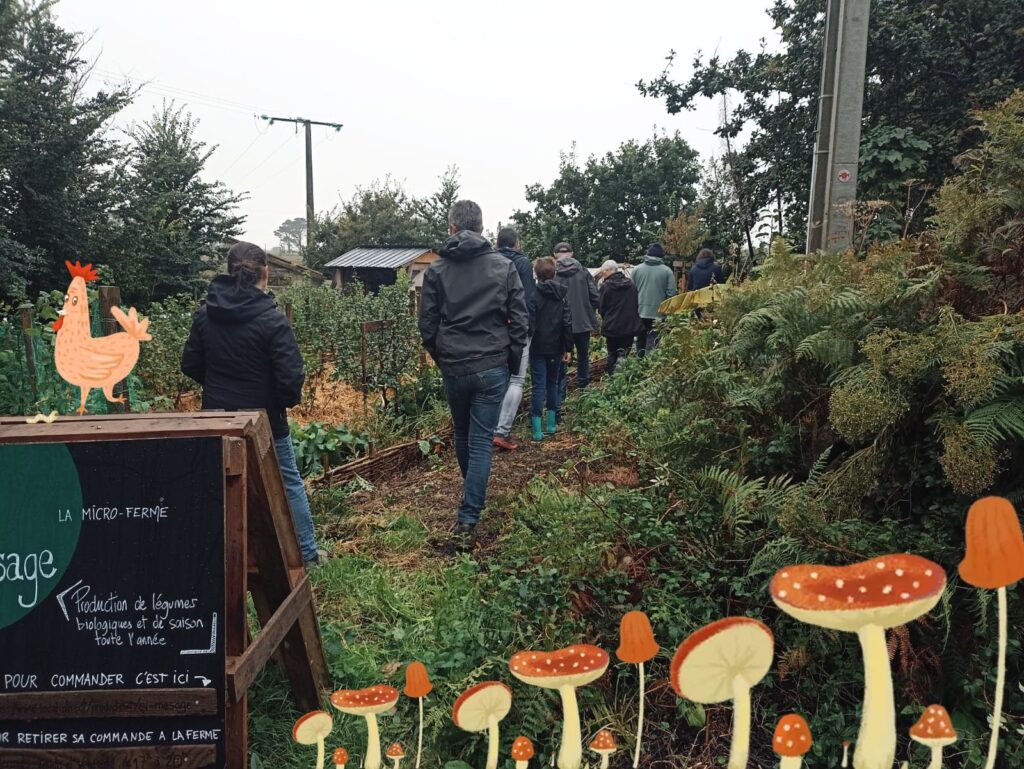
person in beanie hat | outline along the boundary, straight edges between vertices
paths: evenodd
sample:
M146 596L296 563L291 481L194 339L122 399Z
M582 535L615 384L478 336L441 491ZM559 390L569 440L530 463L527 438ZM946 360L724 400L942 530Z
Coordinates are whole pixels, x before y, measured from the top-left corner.
M637 290L633 281L623 273L616 262L609 260L602 265L600 273L601 279L599 305L599 311L602 319L601 332L606 339L608 352L608 375L613 374L619 359L628 355L636 336L644 330L639 313Z
M656 345L657 336L653 329L654 321L659 318L658 307L667 299L677 294L677 288L675 278L671 268L663 263L664 249L658 242L649 246L643 262L632 271L632 279L637 289L639 312L644 329L638 336L637 343L638 356L642 356Z

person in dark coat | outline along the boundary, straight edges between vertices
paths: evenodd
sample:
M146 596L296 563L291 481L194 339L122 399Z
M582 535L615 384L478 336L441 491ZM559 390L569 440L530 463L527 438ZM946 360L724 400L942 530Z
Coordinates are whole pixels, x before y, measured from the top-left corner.
M598 305L598 293L596 284L590 273L579 261L574 258L572 246L565 241L557 244L554 250L554 256L556 267L556 278L567 290L567 295L573 322L574 344L577 368L577 386L582 390L589 385L589 349L591 333L596 332L598 327L595 312ZM563 367L561 390L561 396L565 397L565 367Z
M694 291L702 289L714 284L723 284L725 280L723 269L721 265L716 259L714 252L708 248L703 248L699 251L693 267L689 271L686 287L688 291Z
M180 371L202 385L202 409L261 410L266 412L273 435L277 458L303 558L308 566L320 562L309 504L303 481L297 467L285 410L300 403L304 376L304 365L294 334L284 315L277 307L273 294L267 291L268 261L265 252L254 244L240 242L231 247L227 258L228 274L215 277L209 286L205 303L194 313L191 329L182 354Z
M531 420L534 440L541 441L545 433L551 434L556 431L556 415L560 408L560 397L559 383L561 366L570 359L574 340L572 321L567 288L555 279L556 269L554 258L543 257L537 260L535 267L538 282L534 333L530 354L532 383ZM546 428L542 421L546 405L547 409Z
M469 200L457 201L449 211L450 236L440 249L440 257L424 273L419 321L422 344L441 369L453 422L455 453L465 482L454 534L456 548L465 551L475 547L475 530L485 503L493 455L493 438L512 370L518 372L529 335L529 318L523 285L513 262L494 250L484 235L481 207Z
M530 339L528 338L519 370L510 372L510 383L505 395L493 441L496 447L510 452L519 448L511 439L512 426L521 404L529 360ZM521 250L518 233L514 228L506 227L500 230L497 236L498 251L512 262L523 284L529 317L529 338L533 335L536 294L536 287L532 265L527 257Z
M600 271L601 281L599 291L599 312L601 316L601 332L606 340L608 352L608 373L613 374L619 359L627 356L634 343L635 337L643 332L644 328L638 309L638 294L635 284L624 273L614 260L607 260L602 266Z

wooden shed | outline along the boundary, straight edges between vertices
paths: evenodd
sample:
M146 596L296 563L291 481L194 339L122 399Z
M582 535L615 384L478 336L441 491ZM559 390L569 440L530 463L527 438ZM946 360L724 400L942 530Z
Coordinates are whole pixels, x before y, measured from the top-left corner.
M431 248L423 246L366 246L355 248L326 263L324 267L325 271L330 271L333 286L340 289L357 280L369 291L376 293L380 287L395 284L398 270L405 269L412 280L415 288L422 286L423 274L430 265L439 258L439 254Z

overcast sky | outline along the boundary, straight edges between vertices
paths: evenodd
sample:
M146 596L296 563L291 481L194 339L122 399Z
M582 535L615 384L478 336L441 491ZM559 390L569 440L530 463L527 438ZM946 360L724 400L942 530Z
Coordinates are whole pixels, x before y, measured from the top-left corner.
M260 122L253 113L344 123L340 133L314 127L313 143L316 210L330 209L360 186L390 174L413 195L429 195L449 163L461 168L462 194L481 203L488 229L525 206L524 187L532 182L550 183L557 173L559 154L576 142L579 156L610 151L626 140L648 138L654 129L678 130L705 158L721 149L714 134L719 106L708 101L695 111L670 117L660 101L641 97L634 84L659 74L670 49L678 51L677 77L686 77L697 49L728 55L740 48L755 49L762 37L775 44L765 0L524 0L502 3L462 0L178 0L169 4L131 0L61 0L56 12L66 27L92 36L84 54L96 64L96 78L130 79L144 88L119 123L144 119L166 99L186 104L200 121L199 138L218 147L208 165L208 175L250 195L244 205L246 237L269 248L278 244L272 233L283 220L305 214L304 143L292 124Z

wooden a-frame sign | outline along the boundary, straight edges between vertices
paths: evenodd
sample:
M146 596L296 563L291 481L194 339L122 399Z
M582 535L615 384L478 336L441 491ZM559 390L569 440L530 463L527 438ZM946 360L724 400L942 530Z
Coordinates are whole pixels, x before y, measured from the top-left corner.
M282 664L299 711L316 710L329 683L310 586L299 550L267 419L261 412L201 413L63 417L52 424L27 424L23 418L0 418L0 721L0 768L85 767L92 769L151 769L169 767L248 767L246 690L272 655ZM251 639L247 623L247 595L251 595L262 630Z

